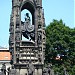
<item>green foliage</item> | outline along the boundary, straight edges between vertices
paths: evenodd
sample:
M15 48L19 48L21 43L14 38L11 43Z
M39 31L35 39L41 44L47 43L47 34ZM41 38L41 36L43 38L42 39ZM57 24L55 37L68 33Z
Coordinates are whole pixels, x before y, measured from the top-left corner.
M75 28L73 29L72 29L67 26L66 27L62 20L58 21L59 20L53 20L53 22L49 23L51 24L47 26L46 29L46 45L45 58L46 58L45 61L47 63L52 63L54 66L55 71L59 70L58 71L60 72L62 69L63 65L64 63L64 65L67 69L69 74L71 75L75 75ZM56 60L57 55L60 55L60 59L58 60ZM63 73L59 75L63 75L64 72L61 72Z

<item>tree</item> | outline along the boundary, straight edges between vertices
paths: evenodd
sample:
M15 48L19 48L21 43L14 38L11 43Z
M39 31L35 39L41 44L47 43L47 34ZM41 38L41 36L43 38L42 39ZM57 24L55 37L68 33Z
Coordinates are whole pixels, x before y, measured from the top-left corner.
M73 67L71 66L75 65L75 28L73 29L72 29L65 25L65 22L64 24L62 20L58 21L59 20L53 20L53 22L49 23L51 24L47 26L46 29L46 47L45 56L46 60L45 58L46 63L52 63L54 65L58 64L59 66L63 64L67 66L66 67L68 66ZM60 58L58 59L55 58L58 56L60 56Z

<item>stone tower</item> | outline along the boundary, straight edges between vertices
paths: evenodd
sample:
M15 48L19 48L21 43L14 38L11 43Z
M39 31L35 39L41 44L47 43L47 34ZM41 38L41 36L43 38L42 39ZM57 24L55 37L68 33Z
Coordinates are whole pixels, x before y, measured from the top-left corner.
M11 64L14 65L15 68L19 74L20 75L22 74L23 75L27 74L28 75L28 73L27 68L30 62L31 60L31 62L34 66L35 69L34 72L35 75L42 75L42 71L45 57L44 55L45 53L45 25L44 10L42 8L42 0L12 0L12 10L10 20L10 26L9 30L10 34L9 39L9 49L12 55L11 60ZM25 9L29 10L32 15L32 26L30 23L30 18L28 13L26 13L25 21L23 21L25 22L21 21L21 12ZM22 34L25 38L29 39L30 37L30 40L28 41L22 41Z

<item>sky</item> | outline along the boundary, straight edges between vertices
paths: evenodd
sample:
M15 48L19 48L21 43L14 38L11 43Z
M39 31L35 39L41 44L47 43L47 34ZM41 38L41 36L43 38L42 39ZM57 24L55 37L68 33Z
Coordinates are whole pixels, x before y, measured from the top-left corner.
M66 25L67 26L71 27L69 28L74 28L75 27L75 23L74 18L75 20L75 13L74 15L75 11L75 0L43 0L43 1L42 5L43 3L44 13L46 26L50 24L50 21L51 23L53 19L60 20L61 18ZM11 8L12 4L11 6L12 2L11 4L12 0L1 0L0 3L0 46L7 47L9 46L9 41L8 43L9 37L9 32L10 18L12 7Z

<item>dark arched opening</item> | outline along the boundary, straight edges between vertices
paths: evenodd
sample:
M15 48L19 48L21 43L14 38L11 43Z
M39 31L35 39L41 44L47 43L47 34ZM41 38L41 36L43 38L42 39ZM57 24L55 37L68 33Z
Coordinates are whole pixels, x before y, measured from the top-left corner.
M26 10L27 8L28 12L29 10L32 15L32 23L34 26L34 22L35 16L34 18L35 9L33 4L29 2L26 2L22 5L21 10L22 12L25 8Z

